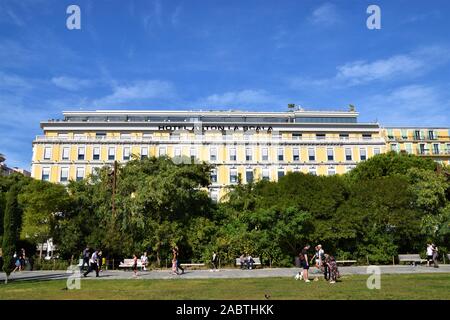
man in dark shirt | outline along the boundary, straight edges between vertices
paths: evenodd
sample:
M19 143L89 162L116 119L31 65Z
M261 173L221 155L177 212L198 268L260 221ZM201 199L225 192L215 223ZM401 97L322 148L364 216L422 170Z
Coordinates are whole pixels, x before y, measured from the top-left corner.
M310 282L309 278L308 280L309 275L308 273L309 267L309 263L308 250L310 249L310 245L306 245L301 252L299 256L300 260L301 267L303 268L303 278L305 281L306 282Z
M89 263L90 251L89 246L85 246L87 247L83 250L82 256L83 262L80 268L80 270L83 270L85 263L89 269Z

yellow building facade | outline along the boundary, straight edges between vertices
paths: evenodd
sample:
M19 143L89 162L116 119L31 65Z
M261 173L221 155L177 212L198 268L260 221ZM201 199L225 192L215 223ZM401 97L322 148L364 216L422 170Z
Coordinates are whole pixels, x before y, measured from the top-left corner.
M450 165L450 128L440 128L408 127L386 127L382 129L382 134L386 141L386 148L388 151L403 152L423 157L430 158L440 163Z
M386 131L381 129L378 123L361 123L357 121L358 113L354 111L310 111L296 110L284 112L199 111L73 111L63 112L63 119L40 122L44 135L37 136L33 143L32 177L63 184L71 180L83 179L100 167L118 162L125 163L134 156L147 157L166 155L177 161L204 161L212 164L214 168L211 173L212 183L209 189L212 199L220 199L225 193L228 186L237 183L239 178L245 183L262 179L276 180L289 172L301 172L320 175L342 174L354 168L358 163L378 154L390 150L391 145L386 143Z

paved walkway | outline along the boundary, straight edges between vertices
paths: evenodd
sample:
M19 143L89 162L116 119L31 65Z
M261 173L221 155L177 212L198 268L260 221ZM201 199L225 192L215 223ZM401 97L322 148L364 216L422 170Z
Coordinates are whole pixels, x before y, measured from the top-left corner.
M140 279L208 279L215 278L219 279L238 278L253 278L276 277L293 277L301 269L295 268L265 268L263 269L246 270L234 269L223 269L213 272L209 270L191 270L187 269L185 274L177 276L171 274L170 270L163 270L143 271L138 273ZM415 266L404 265L400 266L380 266L381 274L407 274L430 273L450 273L450 265L440 265L440 268L436 268L421 266ZM10 280L27 281L25 280L38 281L64 279L72 274L62 271L24 271L11 274ZM107 271L101 272L99 278L95 278L95 272L90 273L86 279L102 279L106 280L133 279L133 272L129 271L120 271ZM346 275L367 274L367 266L348 266L339 268L341 275ZM310 277L322 276L315 267L310 270ZM3 282L5 278L5 273L0 273L0 281Z

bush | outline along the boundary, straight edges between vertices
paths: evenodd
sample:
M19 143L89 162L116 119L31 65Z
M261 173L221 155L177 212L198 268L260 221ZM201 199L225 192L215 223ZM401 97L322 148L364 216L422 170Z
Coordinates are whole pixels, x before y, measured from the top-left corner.
M67 270L70 264L68 261L55 259L51 260L47 260L41 259L37 258L39 259L36 259L33 266L33 270Z

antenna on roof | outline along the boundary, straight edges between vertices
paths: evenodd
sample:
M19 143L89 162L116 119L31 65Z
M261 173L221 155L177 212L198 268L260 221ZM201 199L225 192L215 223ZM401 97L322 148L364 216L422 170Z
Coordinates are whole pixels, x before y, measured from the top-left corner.
M349 104L349 110L350 112L354 112L355 110L355 106L351 104Z

